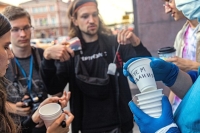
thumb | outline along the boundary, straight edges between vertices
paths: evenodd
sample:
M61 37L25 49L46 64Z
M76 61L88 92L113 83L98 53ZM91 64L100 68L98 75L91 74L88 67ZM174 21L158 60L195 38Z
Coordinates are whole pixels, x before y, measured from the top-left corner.
M74 118L74 115L70 112L65 110L64 113L67 114L68 117L66 121L66 124L69 126L72 122Z
M124 76L128 76L129 74L130 73L126 70L128 69L123 69L123 72Z
M16 107L20 107L24 106L24 103L22 102L17 102L16 105Z
M131 111L134 115L135 116L139 119L141 119L145 117L146 116L148 115L146 114L142 111L142 110L138 108L132 100L128 103L128 104Z
M164 115L164 117L173 117L172 109L171 105L167 96L163 96L162 101L162 115Z
M29 98L29 96L27 95L23 95L25 96L21 99L24 100Z

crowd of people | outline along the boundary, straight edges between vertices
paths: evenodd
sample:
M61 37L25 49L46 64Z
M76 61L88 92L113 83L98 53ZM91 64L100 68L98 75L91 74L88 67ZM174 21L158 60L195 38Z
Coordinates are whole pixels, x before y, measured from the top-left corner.
M199 93L198 88L200 82L198 77L199 65L198 49L199 45L200 0L165 0L165 13L171 13L175 20L178 20L185 17L187 21L183 28L177 35L174 45L176 49L176 57L169 59L165 61L159 58L151 57L151 54L138 37L131 31L127 29L123 29L116 35L110 35L109 29L104 25L103 21L99 16L98 4L96 0L75 0L69 5L67 17L70 22L69 33L69 38L78 37L80 40L82 49L78 53L67 47L65 42L59 45L53 45L44 50L30 46L31 32L34 28L31 23L31 18L29 13L24 9L20 7L10 6L6 7L2 14L0 14L0 82L0 118L1 124L0 129L0 133L67 133L71 124L71 133L113 133L133 133L134 119L142 133L161 133L200 132L200 125L198 117L199 111L190 115L187 114L195 109L200 100L196 95ZM182 100L175 113L173 114L171 105L167 97L163 95L162 102L162 115L158 118L150 117L141 110L133 103L129 86L127 76L134 82L133 78L127 70L127 66L134 61L142 57L147 57L152 60L150 64L157 81L162 81ZM39 114L39 109L44 105L50 103L59 103L63 109L70 102L70 111L63 111L62 115L48 127L45 126ZM64 91L66 84L69 84L69 92ZM63 120L67 126L62 126ZM53 96L48 98L48 94ZM168 98L173 100L173 96Z

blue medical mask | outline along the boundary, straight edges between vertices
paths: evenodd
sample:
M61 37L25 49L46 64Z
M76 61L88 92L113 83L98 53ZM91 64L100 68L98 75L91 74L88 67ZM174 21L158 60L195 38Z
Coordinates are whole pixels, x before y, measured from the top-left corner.
M200 24L200 0L175 0L175 2L176 6L179 11L183 11L182 12L186 18L189 18L187 19L192 20L197 19Z

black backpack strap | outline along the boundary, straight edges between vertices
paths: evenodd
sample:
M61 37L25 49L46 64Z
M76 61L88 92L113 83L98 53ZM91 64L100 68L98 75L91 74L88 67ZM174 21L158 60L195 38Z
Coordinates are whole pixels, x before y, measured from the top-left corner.
M42 77L40 71L40 69L39 71L41 64L40 66L43 56L42 49L38 49L39 48L32 47L32 53L35 65L35 67L38 72L41 79L42 79ZM44 85L43 89L45 90L45 94L43 95L47 95L46 91L47 92L46 86L47 85L43 84ZM38 51L40 50L42 51Z
M120 47L118 46L121 45L117 43L117 37L115 36L110 36L105 38L107 39L103 41L104 40L99 40L101 41L100 46L101 51L108 51L110 49L111 46L111 51L108 52L112 52L111 53L107 53L109 57L110 55L112 58L113 59L109 61L107 60L108 63L115 63L116 65L116 60L115 58L118 51ZM119 123L119 129L121 129L121 119L119 103L119 83L118 79L119 75L119 73L116 69L115 75L109 75L112 79L113 77L114 82L113 86L117 87L116 88L116 100L117 108ZM119 45L114 45L117 44ZM102 39L101 37L100 39ZM107 44L109 45L106 45Z
M34 47L32 47L32 51L33 57L35 63L35 67L37 71L39 71L40 63L41 63L41 59L38 49Z
M17 82L18 80L19 75L19 71L14 59L15 58L11 59L11 63L10 64L12 72L14 78L13 82Z

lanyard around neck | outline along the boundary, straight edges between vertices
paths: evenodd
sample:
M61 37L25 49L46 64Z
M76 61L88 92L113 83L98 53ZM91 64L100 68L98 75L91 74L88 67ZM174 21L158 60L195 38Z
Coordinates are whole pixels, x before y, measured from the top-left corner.
M28 87L28 91L30 92L31 91L32 83L32 79L33 65L33 57L31 54L30 59L29 74L28 78L27 75L25 71L20 64L17 58L16 57L14 58L16 63L23 75L26 79L26 80Z

